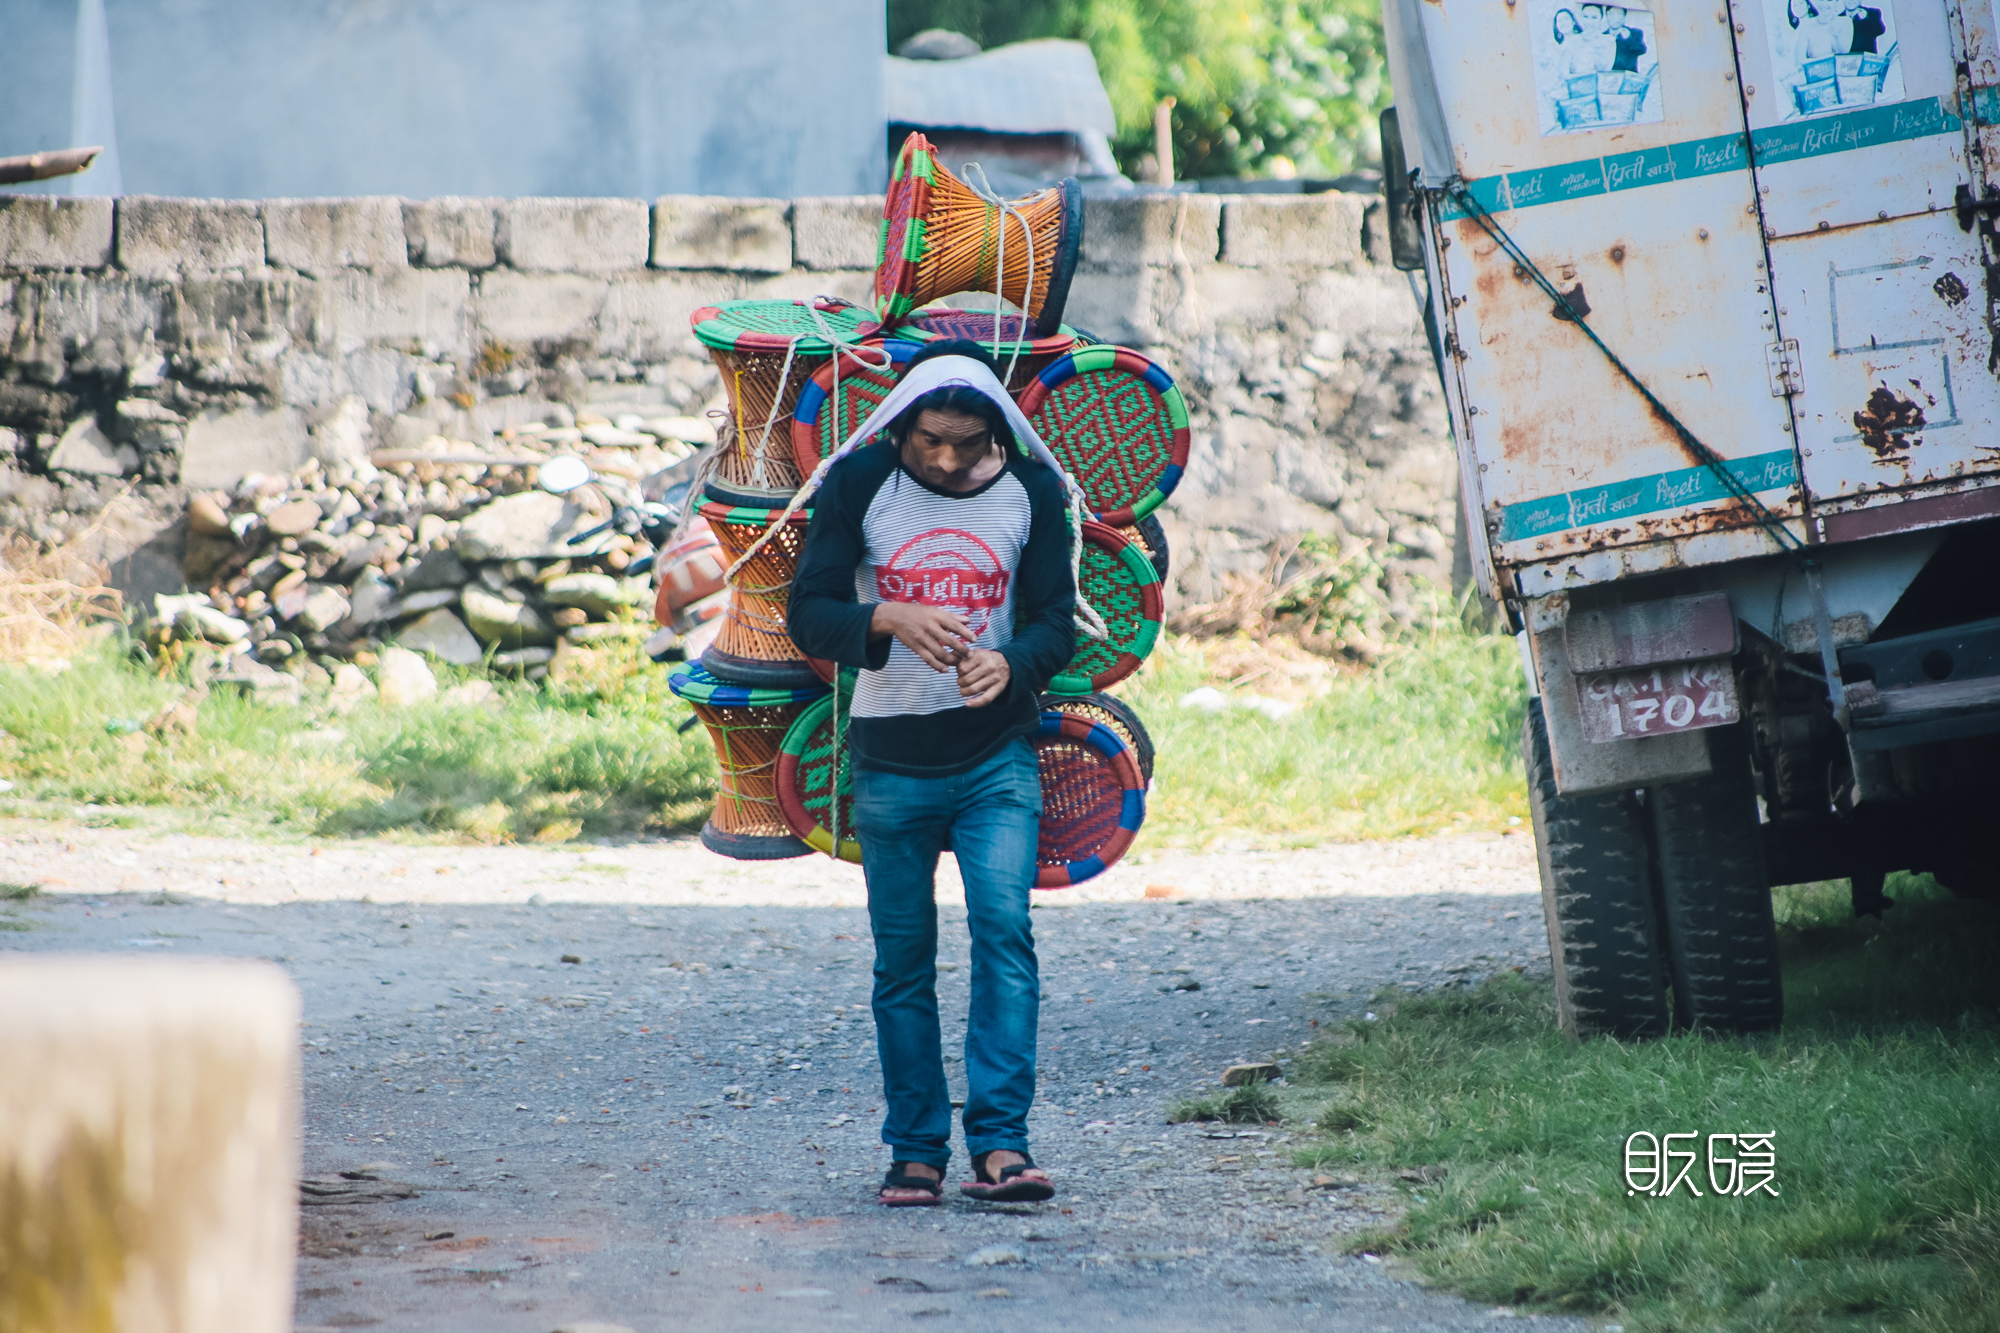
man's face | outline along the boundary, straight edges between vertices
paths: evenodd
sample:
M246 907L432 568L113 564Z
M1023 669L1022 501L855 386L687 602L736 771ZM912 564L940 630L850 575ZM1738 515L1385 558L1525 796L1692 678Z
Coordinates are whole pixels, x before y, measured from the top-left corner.
M1608 7L1604 12L1605 23L1608 30L1616 30L1624 26L1627 11L1619 7Z
M924 482L942 489L960 489L970 483L975 469L993 450L993 438L987 423L976 415L928 408L922 412L906 434L901 451L904 464Z

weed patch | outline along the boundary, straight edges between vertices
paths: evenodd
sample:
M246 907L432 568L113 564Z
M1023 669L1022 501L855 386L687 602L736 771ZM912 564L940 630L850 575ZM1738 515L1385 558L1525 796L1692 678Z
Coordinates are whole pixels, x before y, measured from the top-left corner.
M2000 993L1990 961L2000 942L2000 913L1989 904L1951 902L1926 879L1898 878L1898 908L1882 923L1844 918L1844 885L1779 891L1788 1020L1780 1033L1737 1039L1681 1033L1656 1042L1566 1041L1555 1028L1551 987L1504 973L1475 990L1380 997L1380 1022L1357 1022L1301 1053L1294 1078L1335 1092L1299 1164L1397 1169L1444 1163L1441 1179L1409 1185L1408 1217L1399 1230L1361 1243L1402 1252L1434 1279L1476 1300L1618 1316L1627 1329L1884 1329L1939 1333L2000 1327ZM1630 1194L1622 1168L1626 1136L1636 1131L1773 1134L1778 1196L1718 1197L1703 1161L1690 1174L1703 1196Z
M1247 1123L1261 1124L1280 1117L1280 1101L1276 1090L1266 1083L1254 1081L1215 1097L1179 1101L1170 1109L1167 1117L1170 1123L1206 1122Z

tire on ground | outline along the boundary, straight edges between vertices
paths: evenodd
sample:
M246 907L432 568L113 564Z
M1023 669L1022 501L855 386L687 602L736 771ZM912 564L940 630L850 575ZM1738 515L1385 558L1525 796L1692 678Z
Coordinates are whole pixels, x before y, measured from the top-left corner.
M1783 1005L1772 901L1746 741L1741 725L1709 731L1714 773L1707 778L1661 786L1647 793L1656 851L1676 1026L1740 1032L1775 1029L1781 1021Z
M1558 795L1541 699L1532 699L1523 726L1523 742L1560 1025L1569 1035L1657 1036L1667 1029L1666 997L1655 931L1655 910L1643 816L1632 793L1585 796Z

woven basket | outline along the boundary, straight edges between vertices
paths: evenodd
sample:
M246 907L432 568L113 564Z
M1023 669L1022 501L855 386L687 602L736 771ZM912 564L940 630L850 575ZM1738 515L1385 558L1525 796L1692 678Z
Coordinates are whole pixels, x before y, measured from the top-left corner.
M833 356L834 346L825 333L853 343L876 332L879 326L865 309L842 302L742 301L700 308L690 316L693 330L719 368L730 401L731 425L718 453L716 477L736 496L782 503L802 485L792 454L789 427L798 396L814 372Z
M920 341L967 339L979 344L999 362L1008 391L1017 397L1055 360L1079 346L1077 331L1061 325L1049 336L1036 336L1037 325L1019 313L1004 313L996 317L991 310L933 307L918 311L897 327L895 337Z
M757 552L731 582L721 630L702 658L702 664L714 678L738 684L782 688L817 688L822 684L786 629L787 602L812 513L801 509ZM711 502L702 506L700 512L720 544L724 569L732 566L781 515L782 510L734 508Z
M777 761L783 737L798 715L825 691L823 686L799 690L756 689L726 684L698 667L671 675L668 683L675 694L688 702L707 728L716 752L719 774L715 812L702 831L702 843L720 854L747 860L781 859L809 854L809 848L792 834L777 801Z
M1150 735L1136 712L1123 701L1105 692L1071 696L1043 694L1037 702L1042 713L1058 712L1110 728L1131 750L1143 781L1150 787L1154 766L1155 748Z
M982 198L937 161L931 144L920 132L906 137L891 174L880 235L874 289L877 313L884 324L894 324L930 302L961 292L993 292L998 280L1001 296L1033 319L1037 336L1052 336L1058 331L1080 247L1084 219L1081 188L1073 178L1010 203L1011 213ZM1005 274L999 275L1003 229Z
M1160 506L1177 486L1187 463L1190 439L1187 411L1181 393L1164 370L1137 352L1105 345L1082 347L1047 366L1019 396L1020 407L1057 458L1078 482L1099 522L1126 527Z
M887 368L878 364L881 356L844 354L821 365L798 396L790 426L794 465L801 477L805 477L846 440L889 395L920 343L899 334L875 345L891 359Z
M1146 785L1130 746L1111 727L1074 713L1054 710L1043 712L1033 742L1037 754L1043 808L1038 839L1036 888L1065 888L1093 878L1118 860L1131 845L1144 821Z
M835 699L829 695L808 706L793 723L781 743L776 781L780 809L791 831L815 851L833 856L834 836L831 819L837 771L838 789L839 859L859 863L862 858L853 816L852 769L846 746L847 699L851 694L851 679L842 691L841 706L836 716Z
M1163 597L1158 575L1143 549L1118 530L1092 521L1085 521L1079 594L1102 615L1110 636L1105 640L1097 640L1078 631L1076 654L1047 687L1052 694L1077 695L1099 691L1135 672L1156 643L1163 617Z

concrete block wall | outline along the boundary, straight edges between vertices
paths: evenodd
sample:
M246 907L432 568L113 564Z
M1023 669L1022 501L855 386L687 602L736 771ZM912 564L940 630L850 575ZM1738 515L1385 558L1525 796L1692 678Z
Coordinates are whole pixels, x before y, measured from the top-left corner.
M325 452L321 438L364 419L373 444L413 444L437 434L480 443L509 425L588 412L697 413L722 401L717 373L688 330L690 311L742 298L870 297L880 198L740 199L682 196L656 199L359 198L267 201L0 197L0 524L51 541L94 524L134 585L171 580L178 519L191 486L216 486L230 471L282 470ZM1092 201L1066 322L1159 359L1188 395L1195 437L1187 475L1166 513L1180 598L1209 601L1303 532L1367 539L1386 562L1391 599L1448 579L1456 480L1434 374L1406 280L1387 266L1372 196L1333 193L1311 196L1162 196Z

